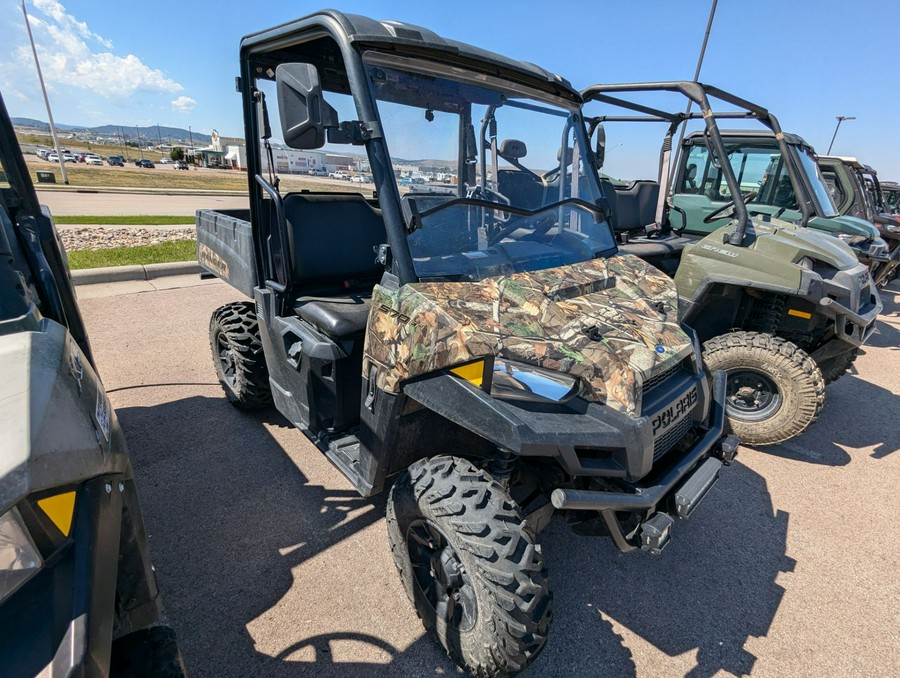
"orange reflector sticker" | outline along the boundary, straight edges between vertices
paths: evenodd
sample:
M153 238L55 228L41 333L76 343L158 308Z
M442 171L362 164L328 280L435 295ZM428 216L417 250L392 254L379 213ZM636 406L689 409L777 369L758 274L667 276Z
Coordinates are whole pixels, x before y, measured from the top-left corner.
M74 513L75 497L75 491L68 492L36 501L38 505L57 527L64 536L68 537L70 532Z
M810 319L813 315L810 313L794 309L789 309L787 313L789 315L805 319Z
M484 361L480 361L456 367L450 371L478 387L482 386L484 374Z

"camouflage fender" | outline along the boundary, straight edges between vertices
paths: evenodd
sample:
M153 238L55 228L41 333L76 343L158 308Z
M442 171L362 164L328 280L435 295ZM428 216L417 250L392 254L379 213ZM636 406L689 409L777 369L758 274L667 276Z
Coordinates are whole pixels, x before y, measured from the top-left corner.
M408 284L393 292L379 286L375 288L365 344L365 375L373 363L376 367L376 386L385 391L399 393L403 380L490 355L531 364L579 377L584 385L583 397L631 414L640 412L642 380L674 365L692 352L691 340L678 324L675 284L661 272L636 257L623 254L606 260L598 259L567 266L485 279L478 282Z

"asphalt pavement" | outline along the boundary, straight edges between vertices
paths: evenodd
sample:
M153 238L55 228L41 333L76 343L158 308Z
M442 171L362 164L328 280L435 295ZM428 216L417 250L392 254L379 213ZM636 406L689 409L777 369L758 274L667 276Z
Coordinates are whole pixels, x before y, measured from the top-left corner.
M128 438L165 605L192 676L426 676L456 674L456 669L424 632L403 592L389 555L384 519L384 496L363 500L319 452L275 411L249 415L229 406L216 382L207 338L210 312L240 295L220 282L202 284L191 277L167 280L166 289L132 283L78 289L100 372ZM845 676L897 676L900 651L900 358L900 284L884 294L885 315L852 372L827 388L827 406L820 420L802 438L764 450L744 449L691 519L677 523L672 543L660 557L619 554L608 540L574 537L559 518L541 536L555 595L555 615L548 645L524 676Z

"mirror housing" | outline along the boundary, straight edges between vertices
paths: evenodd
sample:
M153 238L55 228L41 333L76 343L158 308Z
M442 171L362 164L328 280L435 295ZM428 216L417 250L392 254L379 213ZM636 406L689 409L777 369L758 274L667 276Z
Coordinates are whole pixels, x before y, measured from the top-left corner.
M595 156L598 169L603 167L605 159L605 152L606 142L605 129L602 123L598 123L596 127L596 133Z
M317 69L312 64L302 63L279 64L276 70L275 75L282 133L285 144L292 148L301 150L322 148L326 141L326 129L339 126L336 112L323 98L321 84Z

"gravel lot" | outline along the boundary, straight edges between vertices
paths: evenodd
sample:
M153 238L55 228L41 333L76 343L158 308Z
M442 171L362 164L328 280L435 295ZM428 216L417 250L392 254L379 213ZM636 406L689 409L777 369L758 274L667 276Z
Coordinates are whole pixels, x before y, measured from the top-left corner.
M156 244L167 241L191 239L195 239L195 229L191 227L156 227L148 228L137 226L129 227L83 226L59 226L58 231L67 251L104 249L128 246L147 245Z
M129 441L164 599L192 676L455 676L455 668L425 635L401 588L388 552L384 521L384 495L364 501L316 449L275 412L248 415L228 405L216 383L207 340L210 311L240 295L219 282L198 286L108 297L127 287L78 290L100 371ZM547 647L524 678L584 676L896 676L900 644L900 431L900 284L883 294L886 308L877 332L850 374L828 387L826 408L820 420L799 439L761 451L745 448L691 519L677 523L672 544L660 558L616 553L609 541L574 537L560 519L541 535L555 593L555 618Z

